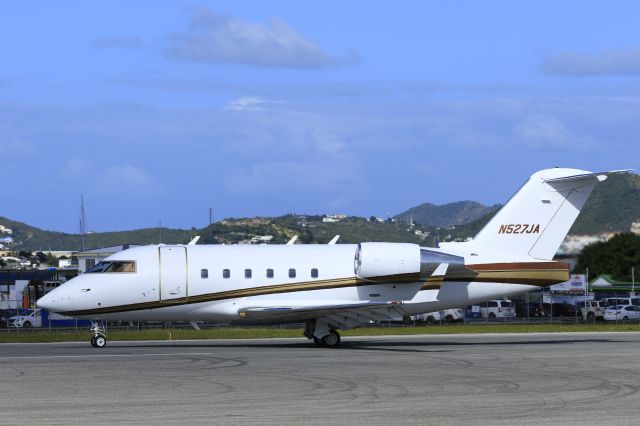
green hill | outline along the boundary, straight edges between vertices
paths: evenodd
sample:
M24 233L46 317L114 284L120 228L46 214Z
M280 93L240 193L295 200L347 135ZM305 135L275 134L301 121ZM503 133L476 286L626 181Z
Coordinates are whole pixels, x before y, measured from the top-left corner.
M463 240L476 234L496 212L499 206L486 207L478 203L464 201L437 207L427 203L397 215L398 220L381 222L355 217L351 217L335 223L325 223L322 216L312 216L288 215L272 218L226 219L206 228L186 230L162 228L151 228L128 231L94 233L86 236L86 248L95 248L123 244L186 243L196 235L201 235L201 243L232 243L246 242L257 236L272 235L272 243L284 243L296 234L303 243L326 243L337 234L341 235L340 243L351 243L369 241L409 242L431 245L436 235L441 241L453 239ZM612 176L597 187L571 230L569 234L597 234L603 232L628 232L632 222L640 221L640 176L633 174ZM13 230L14 248L29 250L80 250L80 235L43 230L23 223L0 217L0 224ZM416 226L410 229L403 219L412 214ZM422 235L417 235L414 231L420 231Z
M572 235L593 235L605 232L621 233L619 232L629 232L632 222L640 222L640 176L635 174L610 175L607 180L597 185L578 218L569 232ZM455 239L463 239L474 236L493 216L497 210L466 224L456 227L451 233Z
M19 222L0 217L0 224L13 230L14 248L29 250L79 250L81 246L81 238L79 234L73 234L44 230ZM159 242L160 228L149 228L139 230L97 233L88 234L85 238L85 245L88 249L129 243L138 244L150 244ZM194 231L177 230L162 228L163 242L181 243L188 242Z
M429 203L420 204L393 217L404 222L409 222L412 218L413 222L425 225L439 227L447 227L465 224L473 221L491 212L495 212L499 206L486 206L480 203L473 201L462 201L441 205L437 205Z
M570 234L581 235L587 235L605 232L629 232L632 222L640 222L640 176L636 174L622 174L620 175L613 175L597 186L571 230Z
M200 243L220 243L231 244L250 241L253 237L269 235L273 237L271 243L284 243L297 234L300 241L306 243L326 243L336 235L341 235L339 243L354 243L364 241L378 241L428 243L429 239L422 239L405 225L397 222L385 222L369 221L363 218L351 217L335 223L324 223L321 216L303 216L287 215L282 217L265 218L226 219L206 228L186 230L162 228L151 228L128 231L93 233L85 236L85 245L88 249L125 244L188 243L196 234L201 236ZM42 230L19 222L0 217L0 224L13 230L14 248L20 250L80 250L81 242L79 235Z

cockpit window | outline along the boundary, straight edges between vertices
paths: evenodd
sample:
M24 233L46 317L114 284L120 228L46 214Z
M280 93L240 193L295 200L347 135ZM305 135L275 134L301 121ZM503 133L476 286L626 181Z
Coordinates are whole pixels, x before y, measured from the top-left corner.
M100 262L94 266L91 270L87 271L90 273L103 273L107 272L116 273L126 272L131 273L136 272L136 265L135 261L110 261L106 262Z
M86 272L90 273L97 273L104 272L105 269L110 266L111 262L100 262L96 264L93 267Z

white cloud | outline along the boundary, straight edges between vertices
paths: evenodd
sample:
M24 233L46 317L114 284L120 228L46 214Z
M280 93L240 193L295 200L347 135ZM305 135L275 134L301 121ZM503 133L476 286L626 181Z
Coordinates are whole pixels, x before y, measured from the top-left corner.
M118 165L113 165L108 167L104 172L104 176L107 183L117 184L138 185L146 185L152 182L152 178L151 175L141 168L130 164L122 164Z
M87 161L82 159L76 158L69 158L60 172L62 175L67 176L72 178L85 177L91 170L91 164Z
M165 48L165 54L168 58L209 63L223 63L270 67L317 68L357 62L355 54L347 58L337 58L324 51L317 43L305 37L281 19L273 18L265 23L249 22L216 13L204 6L187 8L191 12L190 27L187 32L169 34Z
M227 109L231 110L240 111L261 111L265 110L264 105L268 104L269 102L259 97L253 96L248 97L243 97L236 99L232 101L228 104Z
M5 140L0 142L0 155L4 156L19 155L30 155L36 153L31 143L20 140Z
M542 62L543 70L549 74L569 76L590 76L623 75L629 76L640 75L640 49L630 49L624 50L608 50L595 54L566 51L547 55Z
M539 114L528 116L516 125L513 132L517 140L533 148L558 148L576 144L581 145L589 142L588 138L574 135L567 129L563 122L552 116Z

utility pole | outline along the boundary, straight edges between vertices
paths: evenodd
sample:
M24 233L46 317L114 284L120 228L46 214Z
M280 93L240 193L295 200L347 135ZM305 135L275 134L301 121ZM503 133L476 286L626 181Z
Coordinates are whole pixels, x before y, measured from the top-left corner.
M83 200L83 194L81 194L81 201L80 222L81 247L82 251L86 251L85 240L85 236L87 232L87 228L86 219Z
M162 244L162 222L160 218L159 223L159 243Z

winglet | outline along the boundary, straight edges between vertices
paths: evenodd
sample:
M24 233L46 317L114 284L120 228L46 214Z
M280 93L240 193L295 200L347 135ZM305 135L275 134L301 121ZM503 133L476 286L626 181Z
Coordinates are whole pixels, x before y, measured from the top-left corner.
M287 245L291 245L295 244L296 240L298 239L298 235L296 235L292 237L286 244Z
M196 236L186 245L196 245L197 242L200 238L200 236Z
M340 235L338 235L334 236L331 240L331 241L328 242L328 245L332 245L336 244L338 240L340 237Z

